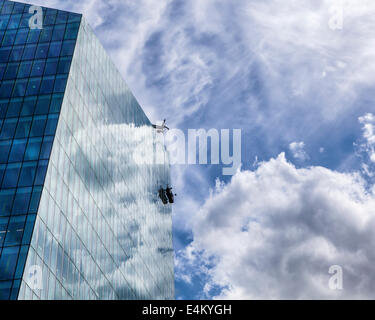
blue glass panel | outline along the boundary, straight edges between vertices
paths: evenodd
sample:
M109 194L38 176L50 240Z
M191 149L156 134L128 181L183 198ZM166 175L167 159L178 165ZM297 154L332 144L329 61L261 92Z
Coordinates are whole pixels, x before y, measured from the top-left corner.
M51 113L55 113L60 112L61 107L63 99L63 95L61 94L53 94L51 103L50 110Z
M12 285L12 281L0 281L0 300L8 300L10 295Z
M29 247L24 245L25 246L21 246L21 249L19 255L17 266L15 274L15 278L21 278L22 276L26 260ZM35 219L35 217L34 216L34 220L30 220L34 225ZM30 226L26 225L26 228L29 227ZM30 242L30 241L26 243L29 244ZM25 228L25 233L26 231L26 229ZM30 231L28 230L27 230L28 232ZM24 243L23 240L22 243ZM29 216L28 219L29 221Z
M12 211L12 215L18 215L27 214L32 191L32 187L29 187L25 188L20 188L17 190L13 205Z
M12 164L8 164L4 175L2 184L2 188L14 188L17 186L18 178L20 173L21 167L21 163L10 163Z
M36 116L34 117L30 133L30 137L38 136L42 136L44 132L45 124L46 126L47 116L43 115L39 115L41 116Z
M38 208L41 195L42 187L38 186L37 186L33 188L33 192L31 198L29 208L29 213L36 213ZM36 180L34 184L37 185L39 174L40 176L40 168L41 166L40 161L39 163ZM41 183L38 184L42 184L44 180L44 177L43 180Z
M14 43L15 45L26 44L27 36L28 38L29 29L19 29L16 36L15 43Z
M53 141L53 136L45 136L43 140L43 144L42 149L40 155L40 159L47 159L49 158L52 147ZM57 122L56 123L57 125Z
M35 107L37 101L37 97L27 97L24 99L23 106L21 113L21 116L26 116L31 115L34 113Z
M67 75L57 75L56 77L54 89L54 93L61 93L65 91L65 89L67 81Z
M59 42L51 42L49 51L48 53L48 57L50 58L54 57L58 57L60 54L61 49L62 45L62 41L57 41Z
M16 78L19 65L19 63L9 63L5 72L3 79L7 80L14 79Z
M36 137L38 138L30 138L28 143L24 159L25 161L38 160L41 146L42 142L42 138L40 137Z
M12 119L6 119L3 124L0 135L0 140L13 138L14 134L17 124L18 119L14 118L10 118Z
M25 78L29 76L31 71L32 65L32 61L25 61L21 62L18 73L18 77L21 78Z
M4 141L0 141L0 163L6 163L8 159L9 153L11 148L12 142L11 140L6 140ZM2 175L0 176L0 180L1 182Z
M26 147L27 141L27 139L15 139L14 141L13 139L13 144L11 150L9 158L9 162L21 162L23 159Z
M18 280L14 280L13 283L12 289L10 297L10 300L16 300L18 296L19 289L21 284L21 280L20 279ZM21 257L21 252L22 254L24 257L24 259L26 259L26 254L24 254L21 251L20 255ZM20 263L18 263L17 270L19 269ZM18 274L16 270L16 278ZM28 250L26 249L26 247L24 251ZM22 249L20 250L22 251Z
M22 117L24 118L20 118L18 122L16 131L15 136L15 138L23 138L28 136L31 127L32 121L32 117Z
M9 61L20 61L22 59L22 55L24 50L24 45L17 45L19 46L14 46L11 52L9 59Z
M47 56L49 45L49 43L40 43L37 48L35 58L38 59L45 59Z
M52 75L56 74L58 65L58 59L56 58L49 58L46 63L45 72L44 74L47 75Z
M35 60L33 65L31 73L31 77L39 77L43 75L45 63L47 61L43 60Z
M24 49L23 55L22 58L24 60L30 60L34 58L37 46L36 44L27 44Z
M9 217L0 217L0 247L2 247L5 239L5 237L7 233L7 229L9 221Z
M13 97L17 97L24 96L26 91L27 83L28 82L27 79L20 79L16 81L13 93L12 95Z
M6 116L7 118L14 117L18 117L20 113L22 106L23 98L14 98L10 100L8 110Z
M55 77L53 76L45 76L44 78L43 76L42 83L40 89L40 93L43 94L49 94L53 92L53 89ZM48 61L47 64L48 66ZM47 71L47 66L46 69Z
M2 253L0 257L0 280L5 280L12 279L14 276L19 250L20 247L16 246L18 247L4 247Z
M22 238L25 224L26 220L26 215L22 215L24 216L12 216L10 219L7 232L7 235L5 239L4 246L9 246L20 245L22 241Z
M15 189L7 189L3 190L0 190L0 216L8 216L11 214L12 206L15 195Z
M37 172L34 184L37 185L42 185L44 182L45 177L47 169L48 163L48 161L46 160L43 160L39 161Z
M38 94L40 85L41 83L42 78L40 77L38 78L30 78L28 83L26 92L26 96L30 96Z
M2 81L0 89L0 98L8 98L11 96L13 88L15 81L13 80L9 80L7 81Z
M34 162L24 162L22 166L22 168L19 179L18 185L19 187L23 187L32 186L34 181L35 175L36 173L37 163L36 161Z
M51 95L40 95L38 98L38 100L35 112L36 115L47 114L49 110L49 107L51 99Z

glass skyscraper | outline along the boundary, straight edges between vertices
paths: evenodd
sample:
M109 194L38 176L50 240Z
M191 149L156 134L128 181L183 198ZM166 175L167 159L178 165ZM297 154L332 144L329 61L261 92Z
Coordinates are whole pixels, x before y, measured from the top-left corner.
M174 286L171 205L163 203L158 196L158 190L170 184L168 155L163 145L163 135L152 128L151 124L82 15L43 7L43 29L30 29L29 22L33 14L29 12L30 5L0 0L0 275L0 299L174 299ZM159 161L141 161L146 158Z

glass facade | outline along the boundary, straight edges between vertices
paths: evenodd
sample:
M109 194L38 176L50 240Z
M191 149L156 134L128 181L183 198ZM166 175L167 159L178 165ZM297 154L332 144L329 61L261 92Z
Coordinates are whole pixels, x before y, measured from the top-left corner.
M0 299L174 299L174 293L171 206L163 204L158 197L158 188L170 184L168 156L162 144L162 136L155 131L91 29L81 15L44 8L43 30L32 30L28 27L29 5L0 0L1 8L0 20L2 43L0 50L0 183ZM157 157L158 161L144 162L139 159Z

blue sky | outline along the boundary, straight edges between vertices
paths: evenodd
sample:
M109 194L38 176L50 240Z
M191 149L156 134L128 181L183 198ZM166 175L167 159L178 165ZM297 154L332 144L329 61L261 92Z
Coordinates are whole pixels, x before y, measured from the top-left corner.
M375 275L370 266L375 262L370 246L375 242L370 226L375 222L373 209L375 201L373 181L375 136L374 101L373 86L375 82L375 5L372 1L306 0L256 0L206 1L100 0L37 0L26 2L83 13L115 62L127 83L152 122L166 117L171 127L185 130L191 128L242 129L242 168L234 177L222 176L221 166L173 166L173 178L178 196L174 211L174 239L176 254L176 297L180 299L225 298L375 298L371 286L375 281ZM329 265L342 265L347 279L346 291L334 292L327 287ZM342 28L333 30L328 23L342 10Z

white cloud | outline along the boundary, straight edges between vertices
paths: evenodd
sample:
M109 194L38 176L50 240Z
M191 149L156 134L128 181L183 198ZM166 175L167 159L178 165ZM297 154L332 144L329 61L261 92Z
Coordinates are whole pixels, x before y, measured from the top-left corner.
M286 161L284 154L280 154L276 159L261 163L256 171L239 171L226 186L222 186L208 198L205 204L193 219L194 240L188 249L189 254L179 253L185 265L181 272L187 272L189 263L195 272L206 273L209 285L224 288L215 298L251 299L268 298L328 299L333 298L374 298L375 272L373 266L375 262L374 248L375 240L373 230L375 223L375 188L368 190L359 174L344 174L321 167L313 167L306 169L298 169ZM340 265L344 271L344 291L333 291L328 288L329 275L328 270L331 265ZM215 262L212 268L203 270L208 261Z
M369 157L370 161L375 163L375 116L371 113L367 113L367 114L361 117L359 117L359 121L363 126L362 131L363 129L363 133L364 143L360 146L363 151L366 151Z
M307 153L306 153L304 149L305 147L305 143L303 142L293 142L289 144L289 148L292 153L293 157L299 160L304 161L308 159L309 157Z

